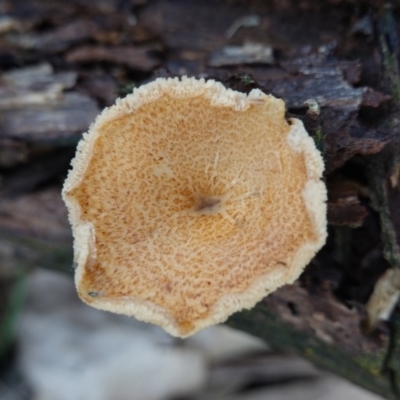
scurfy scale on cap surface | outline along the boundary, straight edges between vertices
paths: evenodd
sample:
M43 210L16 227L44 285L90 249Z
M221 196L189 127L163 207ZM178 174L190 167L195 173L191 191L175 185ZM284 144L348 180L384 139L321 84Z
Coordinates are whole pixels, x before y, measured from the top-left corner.
M82 300L96 308L134 316L141 320L158 324L172 335L184 337L210 325L224 321L235 311L250 307L277 288L298 278L306 265L326 241L326 189L321 180L324 166L319 152L299 120L285 121L285 102L255 89L247 95L226 88L219 82L185 78L180 79L159 79L141 87L102 113L81 140L63 191L74 235L75 279L78 292Z

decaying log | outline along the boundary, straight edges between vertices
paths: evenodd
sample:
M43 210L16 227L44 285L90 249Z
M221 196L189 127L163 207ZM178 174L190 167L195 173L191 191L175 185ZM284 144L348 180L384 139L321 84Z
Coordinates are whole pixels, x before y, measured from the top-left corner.
M328 189L329 240L296 283L278 290L253 309L232 316L227 324L258 336L280 349L302 355L319 365L389 399L400 398L400 316L396 309L389 320L370 324L368 299L385 271L400 267L400 139L399 7L389 2L316 1L215 1L154 0L86 2L75 0L61 6L54 0L4 0L0 6L0 193L0 284L38 267L57 269L72 275L72 239L60 191L78 140L104 106L110 106L117 97L126 95L134 87L157 77L186 75L217 79L228 87L245 92L257 88L284 99L287 105L287 117L301 118L324 156L326 168L325 178ZM0 329L8 308L0 308ZM8 283L2 292L5 299L10 291Z

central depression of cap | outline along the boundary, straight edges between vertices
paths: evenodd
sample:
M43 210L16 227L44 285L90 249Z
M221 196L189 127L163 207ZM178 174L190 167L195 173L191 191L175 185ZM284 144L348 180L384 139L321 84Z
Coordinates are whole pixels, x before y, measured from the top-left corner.
M264 95L239 110L227 106L213 105L211 100L204 96L171 97L166 91L155 100L147 102L137 109L95 124L93 139L84 172L75 187L65 190L64 197L77 204L80 210L79 221L91 224L93 239L91 255L80 269L77 285L80 298L96 307L133 315L147 321L159 323L172 334L185 336L203 327L223 320L234 311L251 306L260 299L260 289L256 294L251 291L257 281L262 280L265 295L288 280L293 281L301 271L298 265L293 265L298 250L305 243L317 242L313 219L305 204L303 193L308 177L303 153L292 148L287 139L291 127L284 118L284 103L280 100Z

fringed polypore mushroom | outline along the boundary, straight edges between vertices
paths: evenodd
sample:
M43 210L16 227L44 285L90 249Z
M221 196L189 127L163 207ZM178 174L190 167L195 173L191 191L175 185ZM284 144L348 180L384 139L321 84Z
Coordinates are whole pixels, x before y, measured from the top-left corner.
M78 293L82 300L96 308L135 316L139 319L157 324L173 335L184 337L210 325L221 322L236 311L254 306L259 300L284 284L293 282L324 243L326 236L326 189L321 181L323 162L320 154L299 120L286 121L284 102L258 90L251 91L248 95L231 90L212 80L182 79L159 79L141 87L102 113L81 140L70 172L63 189L63 197L67 205L74 236L75 277Z

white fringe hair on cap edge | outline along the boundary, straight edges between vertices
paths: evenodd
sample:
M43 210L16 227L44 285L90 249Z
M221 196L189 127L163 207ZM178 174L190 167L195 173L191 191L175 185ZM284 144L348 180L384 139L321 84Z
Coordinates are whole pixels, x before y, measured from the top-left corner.
M156 80L143 86L101 113L80 142L62 193L68 209L74 237L75 281L80 299L96 308L134 316L141 320L157 324L174 336L186 337L205 327L225 321L232 313L253 306L264 297L281 286L295 281L326 239L326 188L321 179L324 167L321 155L300 120L285 121L285 102L254 89L248 95L226 88L216 81L183 77Z

